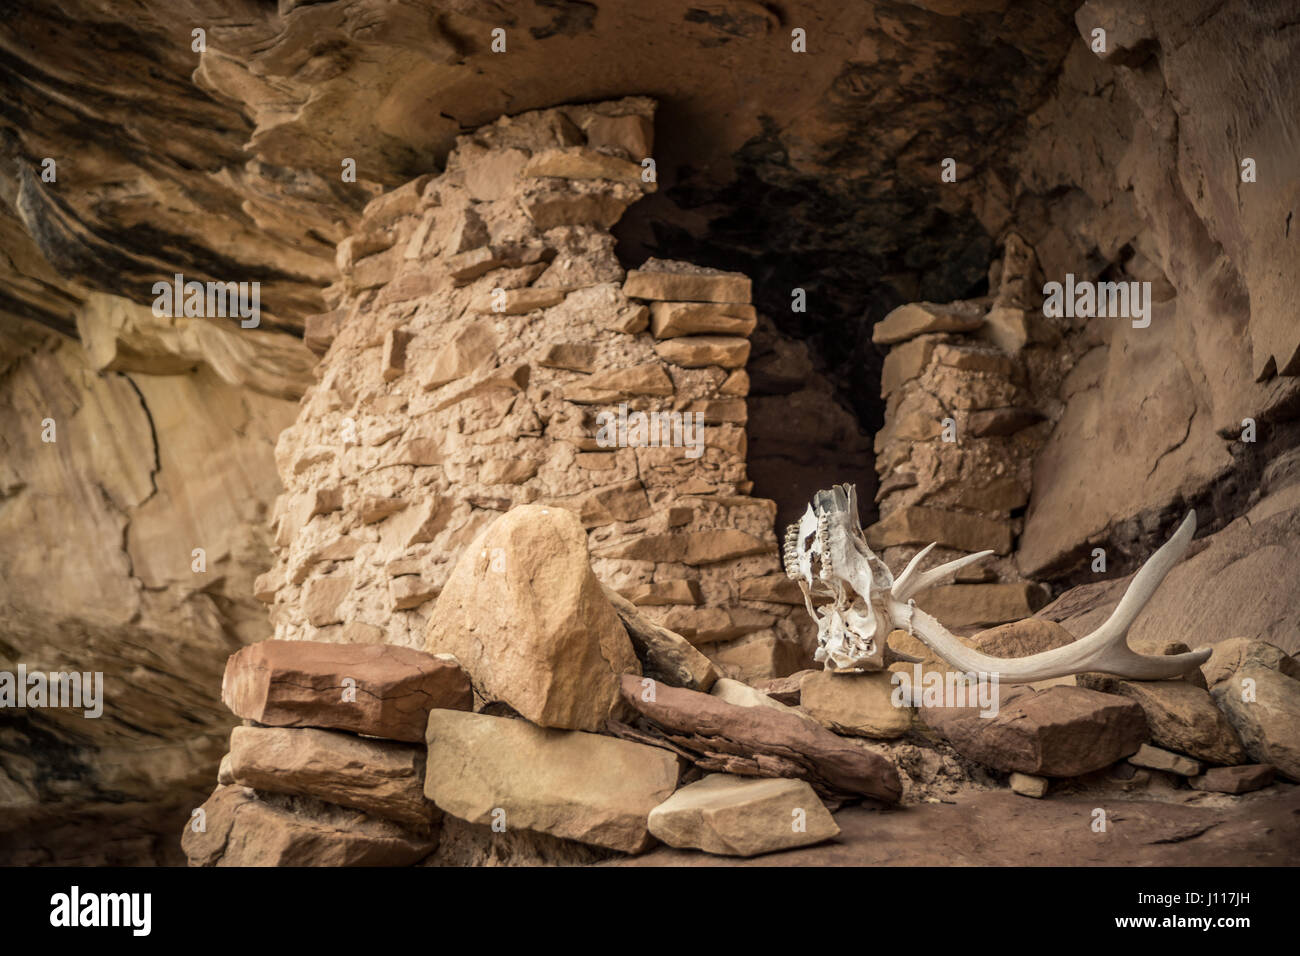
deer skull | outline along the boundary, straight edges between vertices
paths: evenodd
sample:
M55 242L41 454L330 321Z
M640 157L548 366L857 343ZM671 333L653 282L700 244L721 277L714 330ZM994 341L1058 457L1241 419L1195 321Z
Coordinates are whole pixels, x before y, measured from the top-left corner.
M1138 655L1127 646L1126 631L1190 542L1195 530L1195 512L1189 513L1176 533L1139 571L1112 615L1098 630L1064 647L1023 658L995 658L971 649L925 612L916 607L912 596L942 581L961 568L994 553L986 551L966 556L922 573L918 568L934 544L917 554L897 579L870 549L861 528L854 485L838 485L818 493L798 524L788 528L783 553L787 575L799 584L818 631L817 659L827 670L855 672L884 670L893 660L914 660L891 650L885 640L894 628L906 629L958 670L996 674L1004 682L1021 683L1091 671L1144 680L1175 678L1196 669L1209 656L1210 650L1163 656Z

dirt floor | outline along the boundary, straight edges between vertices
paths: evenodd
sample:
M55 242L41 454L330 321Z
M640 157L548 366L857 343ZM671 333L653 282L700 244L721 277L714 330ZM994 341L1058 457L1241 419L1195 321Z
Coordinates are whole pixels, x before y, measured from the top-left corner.
M950 802L924 803L889 812L847 806L834 815L842 831L838 839L819 845L747 859L735 859L661 847L642 856L604 864L635 866L853 866L870 865L979 866L1092 865L1115 866L1209 866L1300 865L1300 787L1283 784L1238 797L1185 792L1177 798L1159 800L1119 798L1112 795L1066 794L1036 800L1005 791L970 791L955 795ZM1092 830L1093 810L1100 807L1107 812L1107 829L1103 834Z

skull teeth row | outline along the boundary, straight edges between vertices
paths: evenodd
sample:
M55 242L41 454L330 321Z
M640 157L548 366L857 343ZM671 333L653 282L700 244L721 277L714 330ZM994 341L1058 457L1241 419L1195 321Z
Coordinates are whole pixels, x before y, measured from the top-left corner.
M783 551L783 561L787 577L792 580L796 580L800 577L798 565L799 550L798 545L798 538L799 530L797 525L788 525L785 536Z
M819 575L823 581L831 581L835 575L830 555L830 550L828 546L828 535L829 519L827 514L823 512L818 517L818 524L817 537L821 547L821 565Z

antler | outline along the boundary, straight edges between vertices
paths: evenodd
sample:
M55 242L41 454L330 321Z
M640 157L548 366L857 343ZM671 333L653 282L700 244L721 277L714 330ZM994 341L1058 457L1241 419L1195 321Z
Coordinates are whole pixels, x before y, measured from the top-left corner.
M947 662L962 671L996 674L1001 682L1023 683L1086 672L1099 672L1132 679L1153 680L1176 678L1194 670L1211 655L1209 649L1174 655L1153 656L1136 653L1127 644L1127 631L1160 584L1189 546L1196 528L1195 513L1190 511L1176 532L1139 570L1116 609L1101 627L1067 646L1021 658L998 658L983 654L965 645L932 616L916 608L912 596L941 581L960 568L990 555L991 550L970 555L921 573L919 566L934 544L917 554L898 578L890 582L888 570L865 545L855 521L851 522L858 554L847 554L849 565L861 561L860 567L833 567L837 585L847 583L887 627L904 627ZM799 580L810 569L806 560L800 568L802 538L794 537L806 526L787 535L786 558L790 576ZM836 661L835 669L863 669L882 666L874 660ZM815 614L808 588L803 586L809 611L825 633L826 610ZM851 507L855 503L851 486L845 486ZM825 523L819 494L817 516ZM836 590L837 605L843 600ZM805 522L813 515L811 508Z

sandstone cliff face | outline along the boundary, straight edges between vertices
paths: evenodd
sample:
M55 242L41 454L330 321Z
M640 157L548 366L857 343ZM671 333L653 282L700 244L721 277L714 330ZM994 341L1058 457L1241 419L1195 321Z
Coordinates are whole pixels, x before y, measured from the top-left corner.
M1067 59L1055 95L1030 118L1028 143L1016 159L1018 195L1009 214L1037 252L1044 275L1151 281L1155 300L1149 328L1114 319L1075 320L1063 348L1076 358L1056 397L1066 404L1034 471L1034 490L1017 559L1029 575L1070 572L1093 544L1128 556L1149 547L1154 529L1169 526L1185 504L1204 505L1219 523L1241 513L1255 479L1228 479L1234 471L1250 475L1289 441L1279 423L1296 418L1300 366L1300 330L1290 315L1300 284L1294 269L1298 239L1291 224L1300 193L1291 93L1300 79L1296 57L1275 33L1287 17L1285 3L1244 7L1153 6L1130 34L1112 31L1111 53L1101 58L1078 44ZM1121 14L1120 6L1094 2L1082 6L1076 17L1081 35ZM1256 445L1241 442L1246 418L1257 421ZM1246 161L1253 161L1256 181L1242 182Z
M229 720L213 697L225 657L243 643L266 637L265 617L252 595L252 579L267 560L266 510L280 486L274 470L273 441L294 415L294 402L226 382L200 360L164 375L97 371L80 345L28 322L19 335L5 334L0 393L0 617L0 670L103 672L103 716L90 720L74 709L6 710L0 744L0 801L5 809L2 840L14 862L50 861L102 862L176 858L171 848L158 845L152 807L174 804L206 779L223 750ZM78 819L97 818L101 840L76 838ZM122 308L149 322L150 312L125 302ZM57 833L60 825L72 834L71 845Z

